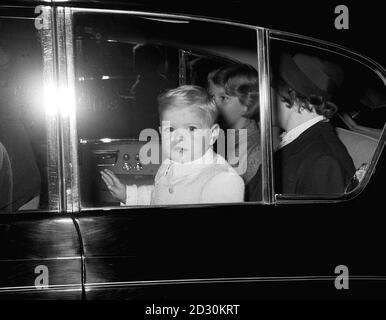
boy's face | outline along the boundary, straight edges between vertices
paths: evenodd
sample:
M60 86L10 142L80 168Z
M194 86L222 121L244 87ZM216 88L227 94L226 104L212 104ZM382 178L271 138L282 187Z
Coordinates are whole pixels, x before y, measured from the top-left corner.
M205 113L199 109L194 107L179 107L177 106L164 111L161 115L161 125L160 129L162 138L162 146L163 156L177 162L183 163L195 160L203 156L208 149L213 145L217 138L218 134L218 125L214 125L210 128L207 121L205 121Z

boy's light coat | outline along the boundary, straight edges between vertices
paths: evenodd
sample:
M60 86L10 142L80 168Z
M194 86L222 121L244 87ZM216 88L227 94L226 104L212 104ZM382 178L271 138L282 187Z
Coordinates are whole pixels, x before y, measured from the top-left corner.
M223 157L217 154L210 148L203 157L194 161L183 164L179 164L169 160L164 161L161 165L157 173L154 186L142 186L138 187L134 185L126 187L126 205L150 205L190 204L211 203L221 203L240 202L244 201L244 183L242 179Z

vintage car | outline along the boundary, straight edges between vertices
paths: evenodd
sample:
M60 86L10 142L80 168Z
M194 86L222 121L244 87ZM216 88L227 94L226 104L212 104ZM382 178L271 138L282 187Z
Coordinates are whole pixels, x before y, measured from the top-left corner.
M123 1L26 1L2 1L0 11L0 299L238 299L316 297L384 297L386 290L386 266L384 257L383 186L385 172L386 69L368 57L339 45L292 33L234 21L146 8ZM98 171L109 168L126 184L152 184L159 165L141 162L140 149L148 141L139 135L143 128L157 128L158 115L155 101L158 91L149 85L142 98L131 90L144 78L139 77L134 52L141 43L157 46L161 57L156 70L173 87L200 82L204 86L207 73L219 66L241 63L250 65L258 71L260 112L257 118L261 137L261 201L197 205L125 206L111 196ZM284 52L303 52L334 61L345 73L343 84L335 99L340 111L331 122L354 162L357 184L340 194L306 195L277 193L274 182L272 112L270 81L279 53Z

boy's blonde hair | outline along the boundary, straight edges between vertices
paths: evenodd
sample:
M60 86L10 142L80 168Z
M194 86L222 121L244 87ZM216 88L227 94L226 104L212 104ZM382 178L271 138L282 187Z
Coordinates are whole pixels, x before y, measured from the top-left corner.
M159 109L160 116L166 110L173 108L178 108L187 107L196 108L204 112L205 116L204 120L208 125L210 127L216 123L218 114L216 106L214 101L210 94L203 88L199 86L189 85L185 85L169 90L162 94L158 97Z

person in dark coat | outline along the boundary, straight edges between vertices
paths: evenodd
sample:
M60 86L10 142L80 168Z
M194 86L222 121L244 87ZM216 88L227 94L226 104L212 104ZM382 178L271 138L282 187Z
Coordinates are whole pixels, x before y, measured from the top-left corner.
M284 130L281 141L274 155L274 164L275 190L276 194L299 195L328 195L344 193L355 173L353 161L342 142L338 138L334 128L329 121L337 111L337 106L329 101L333 93L343 81L343 73L339 66L312 56L301 54L292 55L285 53L281 55L279 67L279 77L274 80L272 87L274 106L273 122ZM261 192L262 186L261 168L246 186L246 201L258 201L262 200Z

